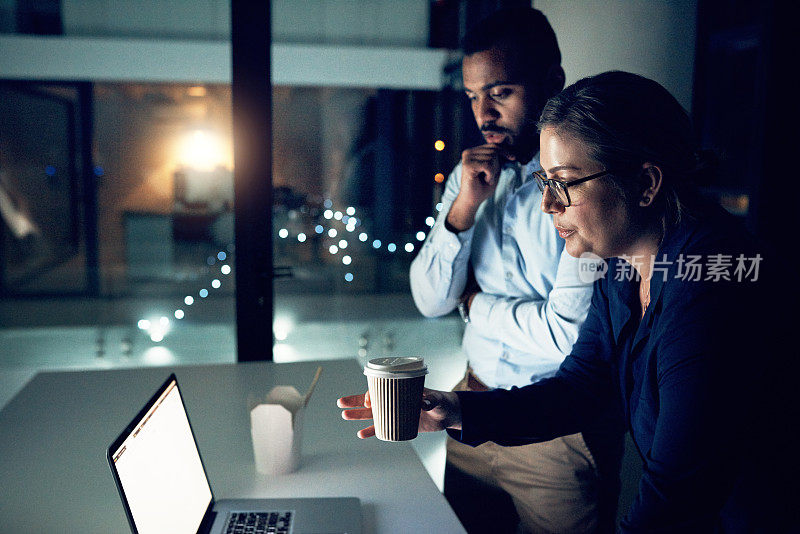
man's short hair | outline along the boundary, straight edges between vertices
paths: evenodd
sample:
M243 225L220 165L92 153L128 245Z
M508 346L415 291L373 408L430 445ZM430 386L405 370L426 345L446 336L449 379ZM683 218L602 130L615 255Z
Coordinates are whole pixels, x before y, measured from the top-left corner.
M507 58L519 71L523 77L538 77L544 75L550 67L561 64L561 54L555 34L548 20L539 10L525 7L500 9L479 22L468 31L463 39L462 48L464 54L469 55L494 48L505 50Z

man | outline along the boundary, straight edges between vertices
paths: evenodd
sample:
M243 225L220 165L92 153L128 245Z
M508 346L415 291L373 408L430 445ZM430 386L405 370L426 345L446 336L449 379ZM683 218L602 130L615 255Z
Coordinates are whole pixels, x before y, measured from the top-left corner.
M481 390L525 385L553 375L571 348L588 311L592 291L591 280L582 280L578 270L580 262L567 254L549 216L540 209L542 195L530 174L539 169L537 119L545 102L565 86L557 40L546 18L537 10L526 8L501 10L481 22L465 36L462 69L464 88L486 144L467 149L446 183L439 218L411 267L411 289L417 306L425 316L441 316L458 307L466 323L462 346L468 361L467 373L455 389ZM543 443L504 447L489 443L473 448L448 439L444 494L469 532L516 532L519 524L529 532L588 532L613 530L619 489L619 464L622 452L622 425L614 413L599 423L597 428Z

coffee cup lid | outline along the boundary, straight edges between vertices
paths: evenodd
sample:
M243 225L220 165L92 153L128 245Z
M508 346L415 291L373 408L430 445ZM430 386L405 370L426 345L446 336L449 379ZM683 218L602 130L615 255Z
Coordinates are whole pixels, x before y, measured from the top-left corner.
M374 376L381 376L389 378L393 377L400 378L409 378L421 376L427 373L427 368L424 363L424 359L417 357L383 357L369 360L364 370L364 374Z

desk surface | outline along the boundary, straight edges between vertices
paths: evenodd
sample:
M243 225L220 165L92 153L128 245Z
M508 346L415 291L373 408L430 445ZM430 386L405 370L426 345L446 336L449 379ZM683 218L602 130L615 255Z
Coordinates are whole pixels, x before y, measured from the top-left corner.
M364 533L421 532L465 532L408 443L387 443L372 439L359 441L355 435L360 423L341 420L335 398L365 389L365 381L355 360L283 364L257 363L98 371L39 373L0 413L0 526L7 532L125 532L129 529L104 451L172 370L178 378L215 497L267 498L329 496L355 496L361 499ZM274 477L255 472L247 407L248 395L263 395L276 384L294 385L300 391L306 391L318 364L325 368L305 416L301 465L296 473Z

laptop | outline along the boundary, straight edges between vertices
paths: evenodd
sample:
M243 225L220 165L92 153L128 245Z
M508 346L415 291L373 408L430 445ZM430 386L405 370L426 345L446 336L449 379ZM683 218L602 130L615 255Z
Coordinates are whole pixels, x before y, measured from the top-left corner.
M175 375L171 374L128 426L108 448L107 455L132 531L139 534L167 533L180 534L243 532L269 532L289 534L358 534L361 530L361 510L358 498L238 499L215 500L202 461ZM243 526L234 526L239 521Z

